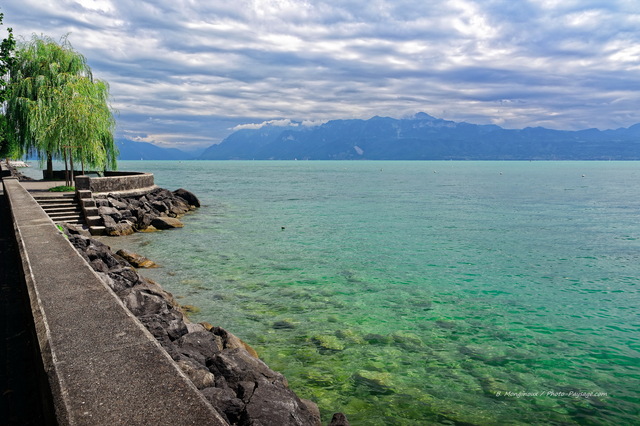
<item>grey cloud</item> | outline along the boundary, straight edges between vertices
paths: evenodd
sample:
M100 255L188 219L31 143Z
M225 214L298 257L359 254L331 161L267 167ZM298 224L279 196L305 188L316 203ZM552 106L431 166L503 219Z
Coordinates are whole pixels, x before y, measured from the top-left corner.
M628 126L640 120L637 69L640 59L638 25L640 10L633 2L584 0L556 2L556 6L543 7L543 2L502 0L439 2L419 0L357 0L308 2L245 0L234 2L192 2L172 0L104 0L85 7L73 1L6 0L1 7L7 26L13 26L17 33L28 36L33 31L58 37L71 31L70 42L87 57L97 76L111 83L114 106L120 111L117 121L120 134L138 134L156 142L206 144L219 141L237 125L287 119L321 121L338 118L366 118L373 115L402 116L422 110L444 118L517 127L542 124L557 128L579 128L585 124L602 128ZM103 10L91 10L103 3Z

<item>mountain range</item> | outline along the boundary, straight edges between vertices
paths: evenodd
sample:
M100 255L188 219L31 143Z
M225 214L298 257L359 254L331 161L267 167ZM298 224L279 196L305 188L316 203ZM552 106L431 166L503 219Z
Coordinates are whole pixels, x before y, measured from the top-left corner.
M240 159L245 160L354 160L358 159L369 160L640 160L640 124L614 130L589 129L577 131L552 130L540 127L519 129L506 129L496 125L480 125L439 119L424 113L419 113L410 118L398 119L377 116L366 120L354 119L330 121L318 126L309 127L296 122L287 127L268 125L255 129L244 129L236 131L221 142L206 149L199 159L214 160Z

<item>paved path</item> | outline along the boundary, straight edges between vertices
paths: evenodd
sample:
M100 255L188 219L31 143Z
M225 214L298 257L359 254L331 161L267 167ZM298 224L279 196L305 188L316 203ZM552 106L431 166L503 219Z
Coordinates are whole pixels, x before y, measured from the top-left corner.
M49 189L54 187L66 185L64 181L20 181L21 185L29 192L44 192L49 193ZM61 194L55 192L51 194Z

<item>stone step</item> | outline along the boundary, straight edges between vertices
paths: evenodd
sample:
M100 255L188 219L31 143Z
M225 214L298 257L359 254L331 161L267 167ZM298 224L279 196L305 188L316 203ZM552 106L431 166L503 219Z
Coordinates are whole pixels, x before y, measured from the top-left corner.
M51 218L52 219L54 223L63 223L80 224L84 224L84 220L80 217L76 216L74 217L69 216L65 217L61 217Z
M59 212L61 213L48 214L48 216L54 220L59 220L62 218L77 218L81 220L84 220L83 216L77 213L73 212Z
M89 227L90 234L95 236L104 235L106 227L104 226L93 225Z
M47 205L61 204L65 205L72 204L76 204L76 202L74 199L54 198L52 199L37 199L38 204L49 206Z
M52 213L64 211L72 211L81 212L81 208L80 210L76 205L56 205L54 206L45 206L44 205L43 210L48 213Z
M102 217L98 216L87 216L86 221L87 219L87 225L92 226L101 226L103 223Z
M96 205L95 200L91 199L81 199L80 201L82 206L85 208L96 208Z
M99 216L99 212L98 208L93 207L91 208L84 208L85 216L89 217L90 216Z
M71 193L69 194L61 194L45 195L41 195L35 194L34 193L33 198L37 200L58 199L74 199L75 201L75 194Z

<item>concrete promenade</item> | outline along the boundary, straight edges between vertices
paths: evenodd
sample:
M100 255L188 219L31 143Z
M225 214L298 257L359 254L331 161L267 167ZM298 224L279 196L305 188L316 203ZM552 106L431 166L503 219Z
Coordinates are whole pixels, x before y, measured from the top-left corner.
M82 425L223 425L227 424L181 371L160 345L99 278L68 241L19 181L4 177L3 182L16 233L17 248L28 295L44 369L50 388L57 421L61 424ZM41 188L49 183L26 183L24 187Z

